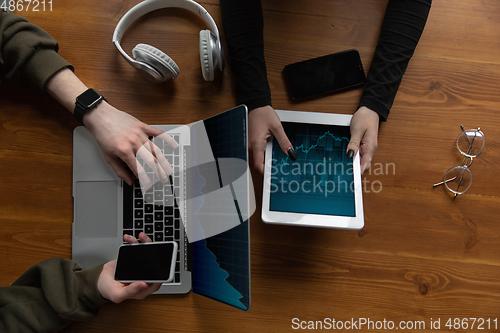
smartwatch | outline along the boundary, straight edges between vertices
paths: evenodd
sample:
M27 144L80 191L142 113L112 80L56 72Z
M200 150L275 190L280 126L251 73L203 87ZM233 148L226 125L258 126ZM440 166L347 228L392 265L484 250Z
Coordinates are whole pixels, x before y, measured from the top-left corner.
M81 94L76 98L74 113L75 118L83 125L83 117L86 111L91 109L97 106L102 100L106 100L101 94L94 90L95 89L90 88Z

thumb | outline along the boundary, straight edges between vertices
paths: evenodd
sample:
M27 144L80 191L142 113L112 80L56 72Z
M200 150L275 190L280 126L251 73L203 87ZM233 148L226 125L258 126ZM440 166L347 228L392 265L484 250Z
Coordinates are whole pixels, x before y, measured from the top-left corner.
M275 137L283 152L288 156L289 156L292 161L295 161L297 158L295 151L282 126L281 122L280 121L276 127L272 129L272 133L274 137Z
M108 163L112 168L118 177L126 182L129 186L133 186L133 178L129 171L128 172L126 168L121 160L117 158L109 158Z
M351 137L348 145L346 149L346 153L347 157L352 158L358 153L360 145L363 135L363 131L356 130L351 127Z
M120 295L122 300L132 299L136 297L142 292L147 289L148 289L149 285L147 283L143 282L136 281L126 286L122 289L121 295Z

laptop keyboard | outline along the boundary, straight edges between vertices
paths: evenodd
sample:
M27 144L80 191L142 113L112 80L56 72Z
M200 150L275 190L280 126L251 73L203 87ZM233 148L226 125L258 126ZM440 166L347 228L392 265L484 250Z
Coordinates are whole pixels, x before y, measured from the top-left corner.
M144 232L153 242L168 241L176 241L178 245L178 249L174 280L173 283L180 283L181 257L180 253L181 245L181 225L180 212L175 197L175 193L179 193L180 182L179 175L180 160L181 156L178 148L174 149L161 139L157 138L150 138L162 152L173 168L173 174L169 176L170 183L162 183L154 173L152 169L138 156L138 160L144 168L149 179L153 181L153 186L144 195L141 189L139 179L135 178L134 183L132 187L124 183L123 204L124 215L123 222L123 234L127 234L139 237L140 232ZM175 141L179 142L179 135L172 135Z

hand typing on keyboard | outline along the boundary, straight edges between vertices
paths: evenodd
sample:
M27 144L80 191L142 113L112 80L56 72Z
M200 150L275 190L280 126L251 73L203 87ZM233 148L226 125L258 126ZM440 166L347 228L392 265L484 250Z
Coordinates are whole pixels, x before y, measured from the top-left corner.
M174 149L178 148L178 143L168 134L160 130L161 134L157 135L152 141L148 140L138 149L137 154L136 163L136 172L134 172L141 182L144 192L151 188L153 184L144 167L145 165L149 166L148 170L152 170L160 182L165 183L169 183L169 177L173 172L173 168L164 155L164 147L163 143Z
M156 291L161 287L161 283L150 284L143 282L137 282L126 284L119 282L114 279L114 273L116 264L116 260L114 260L105 264L98 279L98 290L103 297L115 303L119 303L128 299L143 299L152 293ZM138 243L137 238L130 235L124 235L124 241L131 243ZM151 239L142 232L139 236L139 240L144 243L151 242Z
M165 176L171 169L165 158L156 158L154 152L158 149L150 145L149 136L159 137L175 149L179 146L172 137L160 130L146 124L131 115L119 110L104 100L95 107L86 111L82 118L83 124L91 131L103 153L106 160L111 166L119 178L131 185L133 184L133 177L127 169L125 165L138 177L143 170L137 167L136 154L140 155L157 174L160 180L165 181ZM71 112L75 109L75 99L88 88L68 67L55 73L45 85L46 91Z
M113 107L105 102L102 102L95 111L91 112L85 120L85 124L94 135L107 161L119 177L130 185L133 185L133 177L127 170L123 162L125 162L130 169L140 180L144 182L143 186L149 188L152 184L148 184L144 169L136 160L136 156L140 156L154 171L158 177L163 182L168 182L168 176L173 172L170 164L160 152L158 147L149 140L149 136L161 138L165 142L174 149L178 147L177 142L169 135L161 130L148 125L140 121L134 117Z

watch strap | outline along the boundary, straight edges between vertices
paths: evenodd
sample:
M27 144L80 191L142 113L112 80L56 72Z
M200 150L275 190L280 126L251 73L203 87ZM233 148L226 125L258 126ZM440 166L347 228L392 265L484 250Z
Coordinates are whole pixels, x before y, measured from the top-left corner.
M74 115L78 122L84 125L83 122L83 117L85 113L86 109L82 107L82 106L77 103L75 104Z

